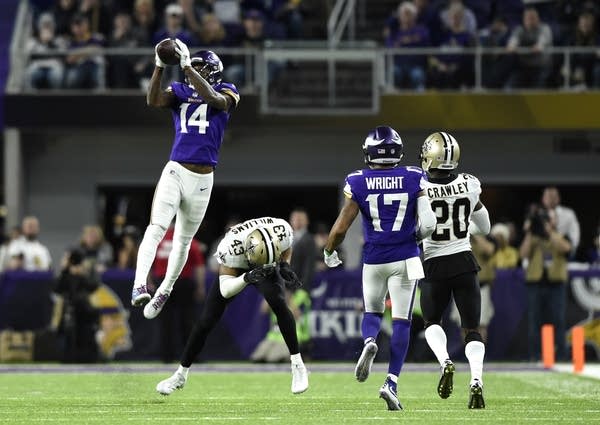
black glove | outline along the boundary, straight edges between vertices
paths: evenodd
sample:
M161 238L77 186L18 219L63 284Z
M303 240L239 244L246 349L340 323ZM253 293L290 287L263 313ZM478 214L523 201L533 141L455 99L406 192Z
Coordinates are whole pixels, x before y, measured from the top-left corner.
M287 288L292 290L300 288L303 285L296 274L292 269L289 263L283 261L278 264L278 273Z
M262 281L271 276L275 272L276 266L273 264L264 264L266 265L259 266L245 273L243 276L244 281L249 284L255 284Z

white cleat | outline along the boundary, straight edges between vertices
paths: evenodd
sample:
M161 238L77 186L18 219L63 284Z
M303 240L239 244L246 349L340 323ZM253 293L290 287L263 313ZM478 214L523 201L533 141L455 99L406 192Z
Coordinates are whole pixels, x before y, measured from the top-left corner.
M172 376L158 383L156 387L156 391L161 394L166 396L171 394L173 392L178 389L182 389L186 383L186 379L181 373L175 372Z
M156 318L162 310L164 306L168 300L170 293L166 293L156 292L156 293L149 303L145 305L143 312L145 318L150 319Z
M295 394L299 394L305 392L308 388L308 373L306 368L304 364L291 364L292 376L291 392Z
M355 375L356 379L360 382L366 381L369 376L372 367L373 361L378 351L378 347L376 343L372 340L367 342L364 346L360 357L355 368Z
M132 290L132 295L131 302L132 306L136 307L140 307L146 305L150 301L151 297L147 290L147 286L145 284L140 286L134 286Z

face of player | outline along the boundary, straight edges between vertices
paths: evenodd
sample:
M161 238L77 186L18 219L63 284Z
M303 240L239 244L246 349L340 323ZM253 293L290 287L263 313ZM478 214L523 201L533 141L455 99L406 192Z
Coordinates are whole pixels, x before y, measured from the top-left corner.
M205 64L197 63L193 65L194 70L196 70L204 79L208 79L210 72L210 71L206 65Z

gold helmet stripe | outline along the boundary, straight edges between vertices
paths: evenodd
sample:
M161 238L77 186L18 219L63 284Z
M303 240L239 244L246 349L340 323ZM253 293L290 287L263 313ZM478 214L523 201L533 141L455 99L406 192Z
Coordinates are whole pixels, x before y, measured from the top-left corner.
M259 230L259 231L263 237L267 251L267 263L265 264L270 264L274 262L274 250L273 241L268 231L264 228L259 227L257 230Z

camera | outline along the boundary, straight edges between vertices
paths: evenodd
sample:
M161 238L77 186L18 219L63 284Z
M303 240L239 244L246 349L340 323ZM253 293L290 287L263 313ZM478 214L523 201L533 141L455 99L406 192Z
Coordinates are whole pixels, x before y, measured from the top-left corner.
M83 263L84 258L84 254L80 249L76 248L69 250L68 259L68 264L73 266L80 265Z
M546 229L546 223L550 221L550 217L548 211L544 208L538 205L532 205L529 210L527 217L530 223L529 229L532 234L539 237L543 238L547 238L548 236Z

